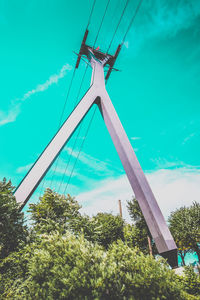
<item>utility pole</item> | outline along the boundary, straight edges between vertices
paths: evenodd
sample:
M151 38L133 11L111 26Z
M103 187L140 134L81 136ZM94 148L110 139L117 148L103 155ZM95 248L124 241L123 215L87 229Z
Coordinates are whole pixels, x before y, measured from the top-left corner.
M121 219L122 217L122 211L121 200L118 200L119 208L119 212Z
M148 244L150 256L154 255L153 254L152 248L151 239L149 235L147 235Z
M177 267L178 263L177 258L177 247L151 189L143 172L128 138L112 103L106 90L105 83L114 68L114 64L121 49L121 45L119 45L114 55L104 53L90 46L86 45L86 41L88 34L88 30L86 30L78 56L76 68L78 68L81 57L85 56L88 60L92 68L92 79L90 88L47 146L15 191L14 195L17 201L22 203L22 207L25 205L65 145L72 135L75 130L94 103L98 106L118 154L135 195L157 248L159 253L168 260L169 264L173 267ZM106 65L110 66L106 75L104 78L104 68ZM129 105L123 100L124 105Z

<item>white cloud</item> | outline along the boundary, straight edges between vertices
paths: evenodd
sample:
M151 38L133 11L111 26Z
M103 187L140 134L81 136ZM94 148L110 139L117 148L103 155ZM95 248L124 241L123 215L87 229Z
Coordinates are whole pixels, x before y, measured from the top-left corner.
M183 141L182 143L183 145L187 143L188 143L189 139L190 140L198 134L196 133L192 133L186 137Z
M170 212L182 206L187 205L185 206L191 205L193 201L200 201L200 175L198 169L179 168L179 169L172 170L164 169L149 173L146 174L148 180L160 207L166 219L169 216ZM128 221L130 221L126 207L126 200L130 200L132 198L133 192L127 179L126 174L118 177L105 180L98 182L98 187L94 188L87 192L81 193L75 198L83 205L82 211L90 215L100 212L107 212L111 211L114 213L118 213L118 199L122 199L123 213L123 217Z
M156 166L156 170L165 169L174 169L174 168L183 170L187 170L194 171L194 172L200 169L200 165L193 166L185 163L182 161L177 160L173 161L170 161L163 158L158 158L156 159L151 159L151 160Z
M29 163L31 164L28 164L24 166L18 167L16 171L18 173L22 173L26 172L30 169L33 164L34 163Z
M58 74L54 74L49 77L49 78L45 83L37 85L36 88L31 90L24 94L22 98L21 97L21 101L24 101L32 95L39 92L42 92L48 89L48 87L52 85L53 84L57 84L59 80L59 79L63 78L66 74L66 71L72 69L72 66L68 64L65 64L61 69L59 73Z
M72 68L73 67L66 63L61 69L59 73L51 75L47 81L42 84L37 85L36 88L33 89L27 92L20 98L14 99L11 103L10 109L6 112L0 111L0 126L10 123L14 122L20 113L21 106L23 102L32 96L33 94L45 91L46 90L53 84L57 84L59 80L65 76L67 70L71 70Z
M4 125L8 123L14 122L15 121L17 117L20 112L20 106L21 105L17 104L11 107L13 108L8 111L9 112L0 111L0 126Z
M78 158L79 161L84 164L87 165L88 169L92 169L92 172L96 174L101 174L101 172L104 176L108 175L112 175L117 171L118 173L121 172L121 169L117 168L112 164L107 162L102 161L82 151ZM74 150L72 153L72 149L69 147L67 147L66 150L68 154L74 156L72 157L77 157L78 155L78 151Z
M132 137L129 139L134 140L140 140L142 138L140 137Z
M191 205L193 201L200 202L200 188L199 190L200 182L200 174L198 169L180 168L179 169L169 170L165 169L154 172L147 174L147 177L153 190L161 209L166 218L170 213L172 211L182 206L187 206Z

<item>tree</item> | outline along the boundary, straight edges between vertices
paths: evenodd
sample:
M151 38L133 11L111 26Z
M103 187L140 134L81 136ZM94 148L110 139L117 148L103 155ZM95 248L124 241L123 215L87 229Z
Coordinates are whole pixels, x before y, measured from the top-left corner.
M124 233L123 229L125 224L123 219L119 216L115 216L109 213L99 213L91 219L91 224L93 228L93 231L90 240L94 242L97 242L105 248L107 249L109 245L110 245L114 242L120 239L124 241Z
M128 211L136 229L134 230L135 238L135 242L140 249L142 251L145 253L150 253L148 252L152 249L149 249L149 245L148 241L150 241L150 247L152 247L153 253L153 254L157 254L157 251L155 247L154 242L151 236L151 234L149 230L141 210L139 206L138 202L134 197L132 200L127 202L127 205Z
M7 256L11 252L19 249L26 240L27 232L26 227L24 224L24 214L19 211L19 206L15 199L13 195L13 191L14 187L12 186L11 181L7 182L5 178L0 183L0 240L0 257L1 259Z
M200 263L200 205L196 202L195 202L189 207L182 207L171 213L169 219L168 218L169 223L169 227L176 242L180 252L191 250L197 253L198 259Z
M65 196L57 193L48 188L44 193L43 197L40 197L40 201L36 204L30 204L28 212L32 213L31 214L31 218L34 223L33 227L35 232L40 233L49 233L52 231L58 230L59 232L64 233L67 229L73 231L74 227L78 231L78 225L80 222L81 216L79 211L81 207L76 200L69 195Z
M83 233L86 239L90 241L98 243L106 248L113 242L119 239L123 239L123 230L124 222L122 218L118 216L114 216L111 214L104 213L100 213L95 216L91 218L86 215L81 215L79 211L81 207L76 200L69 195L66 198L64 195L60 195L48 188L37 204L30 204L29 212L31 213L31 217L34 222L33 231L38 234L39 233L49 233L56 230L64 234L66 230L70 230L72 232L76 235Z

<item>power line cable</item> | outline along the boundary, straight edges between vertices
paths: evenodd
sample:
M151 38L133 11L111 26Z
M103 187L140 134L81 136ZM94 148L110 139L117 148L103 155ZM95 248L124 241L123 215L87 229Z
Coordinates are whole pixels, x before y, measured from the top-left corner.
M68 98L71 88L75 73L76 69L74 66L74 69L72 77L68 91L65 103L64 104L63 110L61 114L59 125L59 127L60 127L64 113L66 105ZM96 2L96 0L94 0L93 3L91 11L89 16L87 26L86 28L87 30L90 24L94 9ZM59 159L57 159L55 168L54 169L50 185L51 188L53 180L53 179L55 175L56 170L58 166ZM41 191L43 188L42 186L42 188Z
M59 122L58 130L60 128L62 121L63 117L66 107L66 105L68 101L69 96L73 82L75 75L76 69L74 66L74 68L71 79L67 94L64 104L61 115Z
M78 134L77 135L73 146L71 151L70 156L65 169L61 183L59 187L59 191L60 189L64 179L65 174L66 174L69 163L73 154L74 149L79 136L81 130L82 124L81 125L79 128ZM102 27L105 16L110 2L110 0L108 0L104 13L104 14L101 21L97 34L95 40L94 45L95 47L95 44L98 38L101 28ZM96 1L97 0L94 0L92 8L88 21L87 27L88 29L91 19L94 9ZM85 74L87 70L87 68L86 68L79 90L79 91L78 95L79 94L82 86L82 83L84 79ZM88 63L87 66L88 68Z
M82 126L83 123L81 123L79 128L78 133L74 141L74 143L71 149L71 150L66 166L63 174L62 179L59 186L58 190L58 194L59 193L64 181L65 175L66 177L67 170L69 166L70 162L74 152L74 150L76 146L78 140L78 136L79 137Z
M115 36L120 24L123 17L126 9L130 0L127 0L123 10L122 12L119 20L113 35L109 44L108 48L107 49L107 54L111 46Z
M85 136L82 142L77 156L72 169L66 185L64 190L64 194L65 194L70 181L74 171L76 165L79 157L83 148L84 144L88 134L93 120L96 112L97 106L96 106L93 113L89 123L86 131Z
M78 133L76 137L70 153L70 155L67 162L62 178L62 179L59 186L58 190L58 194L60 190L63 183L64 179L65 176L70 162L76 145L80 134L82 125L84 123L81 123L79 128ZM74 106L74 108L76 107L78 100L81 90L83 83L88 67L88 64L85 69L85 71L82 78L80 86L78 92Z
M75 76L76 69L74 66L74 68L71 79L67 94L63 107L60 118L59 123L58 129L59 129L61 124L64 113L66 106L69 95L73 81ZM58 159L57 159L55 168L54 169L53 174L51 179L50 188L51 188L53 180L56 170L58 166ZM42 192L44 188L45 181L45 177L42 181L42 183L40 191L39 197L41 197Z
M98 30L96 37L94 42L93 47L95 47L96 42L98 38L102 25L107 11L110 1L111 0L108 0L107 3L103 16Z
M125 41L127 35L131 27L133 22L134 22L135 18L136 17L141 5L143 0L140 0L137 6L134 14L133 17L132 17L127 29L125 33L121 44L123 45Z
M73 146L71 151L70 156L65 169L64 175L62 179L61 183L59 187L59 191L60 189L64 179L64 177L67 171L68 166L74 151L75 146L79 136L81 130L82 124L81 125L79 128L78 134L77 135ZM97 33L93 47L94 47L99 35L101 28L102 27L105 16L110 2L110 0L108 0L101 22ZM89 17L87 28L88 28L94 8L96 0L94 0L90 16ZM81 148L84 146L82 146L84 143L85 139L84 139L82 144L81 145L78 156L80 155ZM88 63L82 80L83 82L84 78L87 68L89 64ZM75 166L74 164L71 175L70 176L72 176L73 170ZM80 85L79 91L81 90L82 82L81 83L81 87ZM69 182L71 177L69 177L69 180L67 181ZM77 160L78 158L75 159ZM75 162L76 165L76 160ZM68 187L68 183L67 184ZM66 188L65 189L66 191ZM65 191L64 192L65 194Z
M89 64L87 64L82 78L79 89L77 95L76 100L74 104L74 109L76 107L80 94L84 80L88 69Z
M94 0L93 3L91 11L89 16L88 23L86 28L87 30L89 26L91 21L92 16L94 9L96 1L97 0Z
M60 128L62 121L63 117L66 107L66 105L68 101L69 96L73 82L75 75L76 69L74 66L74 68L71 79L67 93L67 94L63 107L60 118L59 123L58 129ZM59 156L56 161L56 164L54 169L53 172L50 184L50 189L52 186L52 184L55 176L56 170L57 170L59 161Z

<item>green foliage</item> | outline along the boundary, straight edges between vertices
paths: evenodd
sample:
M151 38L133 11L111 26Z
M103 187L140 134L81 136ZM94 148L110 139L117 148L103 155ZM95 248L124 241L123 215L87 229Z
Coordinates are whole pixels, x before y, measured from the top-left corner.
M105 260L106 267L105 272L106 287L109 294L109 299L171 299L185 299L184 293L182 293L177 277L164 261L163 259L155 260L152 256L146 255L136 249L131 249L121 241L113 245L112 246L107 253Z
M178 276L170 269L163 259L156 260L151 256L144 254L147 249L147 236L149 232L140 210L137 202L129 202L129 210L134 221L133 225L125 224L121 217L103 213L98 214L91 218L80 214L80 207L75 199L68 195L67 197L58 194L49 189L46 190L39 203L30 205L30 211L33 222L29 237L24 244L27 232L23 226L23 215L19 211L15 200L12 195L12 188L11 183L4 180L0 187L0 197L3 214L2 219L10 227L10 231L5 231L5 225L0 227L4 245L10 246L11 242L9 237L10 233L13 234L14 246L9 248L9 252L3 252L5 258L0 260L0 299L84 299L131 299L135 300L144 299L196 299L199 292L199 278L188 269L184 278ZM13 222L14 215L17 222ZM142 249L143 253L138 249Z
M40 199L40 201L36 204L30 204L29 208L30 206L29 212L31 212L32 216L32 218L35 222L35 224L45 223L45 219L50 219L57 222L61 225L65 223L73 217L77 217L79 214L79 210L82 206L79 206L77 201L76 201L68 194L67 198L63 195L60 195L48 188Z
M32 246L31 244L27 245L18 251L12 253L0 262L0 283L1 281L0 288L0 299L4 299L5 295L7 295L7 291L11 288L17 287L20 283L21 283L22 277L24 281L26 279L27 267L28 259L29 259L32 252Z
M24 252L17 256L18 269L16 265L15 272L16 279L9 284L4 292L2 299L90 299L177 299L187 299L181 289L181 284L172 270L171 271L163 260L156 261L153 257L147 256L137 250L130 248L121 241L114 243L106 252L99 246L88 241L82 236L76 237L72 234L67 232L63 235L57 232L40 236L40 242L34 243L28 248L24 248ZM27 261L24 269L24 263L26 259ZM13 256L10 259L12 262Z
M60 195L50 189L47 189L44 194L40 199L40 201L36 204L29 204L29 211L31 214L31 218L34 222L34 230L38 233L49 233L52 231L57 230L62 233L63 233L67 230L75 228L77 229L81 216L79 210L81 207L76 200L69 195L66 198L64 195Z
M0 259L5 257L11 252L16 250L20 248L21 244L25 243L27 233L26 228L24 225L24 216L22 212L19 212L19 205L17 204L12 192L14 188L12 186L11 181L6 182L5 177L1 183L0 181L0 239Z
M131 218L134 223L135 228L132 228L134 235L131 237L134 238L134 242L140 250L147 254L149 251L148 241L147 237L150 237L153 253L153 254L157 254L157 249L156 251L155 245L150 232L147 225L141 210L139 206L138 202L134 197L132 200L127 202L127 206L129 214Z
M17 284L14 283L4 294L5 299L31 299L83 299L87 296L92 298L92 293L95 293L96 283L94 279L99 277L98 273L99 266L102 256L102 251L99 246L93 244L87 241L82 237L77 238L67 231L66 234L55 233L41 236L40 243L32 243L32 252L27 264L26 276L19 278Z
M194 202L192 206L188 207L182 207L171 213L171 214L168 221L169 221L169 227L180 251L191 250L196 252L198 256L199 261L200 263L200 208L200 204Z
M139 228L133 224L132 225L128 224L125 224L123 229L124 235L124 240L127 245L132 248L136 247L142 251L147 254L147 249L144 250L144 247L141 247L141 232ZM146 240L145 241L146 243Z
M29 212L31 213L31 218L34 222L34 231L36 237L39 234L45 233L49 233L56 230L64 234L68 229L76 235L83 233L86 239L93 242L97 242L106 248L112 243L120 238L123 239L123 230L124 222L121 217L117 216L113 216L112 214L100 213L95 216L91 218L81 215L79 211L81 207L76 200L69 195L66 198L64 195L60 195L48 188L37 204L30 204Z
M107 249L109 245L118 240L119 239L124 239L124 233L123 231L124 223L123 219L119 216L115 216L111 214L107 213L99 213L91 219L91 225L93 226L94 230L94 234L92 234L90 240L98 243Z
M186 266L184 270L185 275L182 280L184 288L184 290L188 293L196 296L200 296L200 279L199 275L197 275L194 271L193 267L191 266Z

